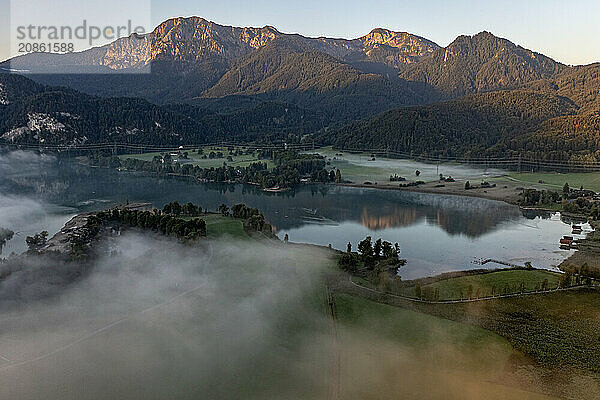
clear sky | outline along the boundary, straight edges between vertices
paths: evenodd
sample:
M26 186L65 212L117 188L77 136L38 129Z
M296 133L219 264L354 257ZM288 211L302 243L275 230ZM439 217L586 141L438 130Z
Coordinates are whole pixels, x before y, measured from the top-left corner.
M498 36L504 37L522 46L545 54L559 61L569 64L582 64L600 61L600 0L576 0L570 1L548 0L457 0L453 1L431 0L313 0L291 1L256 0L215 0L211 1L185 0L151 0L152 23L156 25L169 17L197 15L221 24L239 26L256 26L273 25L282 32L302 34L308 36L323 36L350 38L362 36L377 27L410 32L427 38L445 47L460 34L474 34L486 29ZM0 60L9 57L8 45L10 19L8 9L9 0L0 0ZM66 12L57 7L56 12ZM12 0L24 3L28 0Z

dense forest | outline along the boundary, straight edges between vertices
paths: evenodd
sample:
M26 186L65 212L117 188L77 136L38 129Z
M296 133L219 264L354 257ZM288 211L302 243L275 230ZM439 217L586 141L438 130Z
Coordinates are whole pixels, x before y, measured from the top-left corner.
M74 144L99 143L126 143L168 145L203 143L224 140L253 141L279 141L291 138L296 140L307 132L317 131L325 125L325 119L293 105L269 102L259 103L251 108L239 110L226 114L219 114L199 106L180 104L157 106L143 99L127 98L105 98L86 95L70 89L46 87L18 75L0 74L0 82L7 104L0 105L2 112L0 119L0 140L19 143Z
M188 241L192 241L206 237L206 224L204 220L197 218L184 219L170 214L165 214L157 212L122 209L113 209L115 210L100 212L89 218L87 225L88 228L96 227L98 229L104 224L108 222L117 222L130 227L135 227L145 229L152 229L160 232L165 235L172 236Z
M518 90L495 92L473 95L457 100L426 106L399 109L385 113L373 118L357 122L343 128L323 133L319 139L342 149L376 149L396 151L417 156L431 156L473 158L484 157L495 153L488 149L502 141L508 142L514 138L518 138L536 128L543 122L554 117L575 113L577 108L573 102L565 98Z

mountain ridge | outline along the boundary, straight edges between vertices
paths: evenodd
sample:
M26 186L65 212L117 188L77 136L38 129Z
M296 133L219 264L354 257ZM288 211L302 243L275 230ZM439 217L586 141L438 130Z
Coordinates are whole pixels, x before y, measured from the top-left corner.
M316 49L336 57L341 58L359 53L368 58L367 52L380 45L388 47L394 59L388 62L397 65L412 62L440 47L430 40L405 32L396 32L378 27L366 35L355 39L339 39L323 37L315 38L294 34L282 33L272 26L258 28L221 25L203 18L194 16L171 18L161 23L151 32L141 35L133 34L128 37L120 38L106 45L63 56L42 53L33 56L27 55L16 57L10 60L12 68L21 70L52 65L79 65L103 67L113 70L144 67L156 60L185 61L196 60L209 54L218 55L230 61L245 55L266 45L277 38L284 37L297 39L311 45Z
M0 107L11 112L10 118L0 119L0 135L9 141L36 140L58 140L52 132L71 126L70 144L80 139L91 141L113 135L128 141L185 141L235 137L253 140L270 139L294 141L309 134L332 144L352 144L384 149L393 144L403 151L415 154L444 154L449 151L452 156L517 154L522 146L530 156L569 160L568 148L577 157L600 157L600 64L570 67L486 31L471 36L463 34L443 48L424 38L407 33L376 28L357 39L314 38L279 32L275 27L249 28L228 27L198 17L167 19L148 34L122 38L106 46L65 56L33 54L15 60L68 73L77 61L85 74L29 74L33 80L48 86L39 96L32 96L33 82L21 82L22 94L0 81ZM137 107L162 118L161 128L146 124ZM102 111L104 123L76 105L78 101ZM89 124L65 119L70 107L89 120ZM83 93L64 91L56 86L65 86ZM227 126L239 126L239 135ZM109 109L114 106L116 115L111 117ZM117 99L90 98L91 95ZM541 111L532 118L532 109ZM129 97L145 99L149 104ZM98 135L88 127L97 127Z
M549 78L565 70L567 67L543 55L521 47L506 39L497 37L486 30L473 36L461 35L445 48L438 49L419 63L409 67L400 73L401 78L430 84L446 93L448 97L459 97L467 94L483 92L493 90L514 88L532 81Z

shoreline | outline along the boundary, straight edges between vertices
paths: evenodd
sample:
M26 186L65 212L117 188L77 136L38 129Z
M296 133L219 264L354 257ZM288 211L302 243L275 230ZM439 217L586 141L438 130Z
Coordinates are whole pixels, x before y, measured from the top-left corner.
M430 194L486 199L505 203L509 205L517 207L523 211L556 212L568 217L589 219L587 215L570 213L564 211L542 207L522 206L518 204L521 190L527 188L515 183L511 184L509 183L489 188L476 188L465 190L463 182L448 183L443 187L435 187L440 183L436 182L428 182L422 185L410 187L402 187L391 184L374 184L370 185L357 183L330 183L335 186L345 187L394 191L403 191L415 193Z
M436 182L429 182L424 185L409 187L401 187L388 184L375 184L371 185L355 183L332 183L332 185L336 186L358 188L363 188L393 191L403 191L416 193L431 194L447 195L463 197L482 198L490 200L501 201L511 205L517 205L516 203L511 201L504 196L493 196L486 193L474 192L478 189L472 189L463 193L459 193L454 191L442 190L445 188L425 187L422 186L434 184Z
M460 181L448 183L444 183L444 187L435 187L440 184L437 180L417 186L402 187L387 183L383 184L370 184L348 182L344 183L338 183L332 182L328 183L314 182L308 184L323 184L338 187L363 188L390 191L403 191L415 193L430 194L486 199L505 203L509 205L518 207L522 210L529 210L543 212L559 212L563 215L574 218L589 218L585 215L568 213L563 211L539 207L525 207L521 206L517 203L522 189L527 189L519 181L505 182L504 184L485 188L477 187L467 190L464 189L464 183ZM208 181L198 180L194 176L181 174L170 173L163 176L168 177L190 178L201 184L210 183L237 184L261 187L255 183L251 183ZM142 171L123 169L116 169L108 167L97 166L80 162L81 165L93 168L103 168L120 172L148 174L154 176L161 177L159 173L147 171ZM263 193L277 194L286 193L294 190L294 188L288 188L275 190L268 188L260 188ZM300 187L307 184L301 183Z
M444 195L475 198L479 198L503 202L510 205L519 207L524 210L526 209L542 211L553 211L560 212L557 210L551 210L546 208L526 207L522 207L517 204L519 198L520 190L517 194L517 189L522 187L519 185L503 185L503 187L498 186L494 188L476 188L468 190L464 190L464 183L460 182L448 183L443 187L435 187L439 182L428 182L423 185L408 187L402 187L391 184L374 184L370 185L357 183L332 183L331 185L343 187L363 188L392 191L403 191L415 193ZM505 192L513 190L513 194Z

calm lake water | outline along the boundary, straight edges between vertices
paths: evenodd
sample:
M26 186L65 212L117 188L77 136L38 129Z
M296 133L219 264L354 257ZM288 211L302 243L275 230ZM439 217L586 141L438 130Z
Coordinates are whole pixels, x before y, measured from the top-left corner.
M72 162L20 152L0 155L0 225L18 233L3 249L3 255L23 251L25 247L25 237L45 229L54 234L74 215L81 212L103 209L115 204L127 202L149 202L159 207L170 201L193 202L214 211L221 203L232 205L241 202L260 209L276 229L279 236L289 235L291 241L333 246L345 250L348 241L355 245L367 236L400 243L402 257L409 261L400 274L407 279L456 270L479 268L481 260L494 259L517 264L531 262L534 266L552 269L572 253L558 248L559 238L571 233L570 221L562 221L559 214L525 215L517 208L501 202L475 198L317 185L303 186L292 193L278 194L265 193L255 187L242 185L199 184L189 179L165 178L86 167Z

